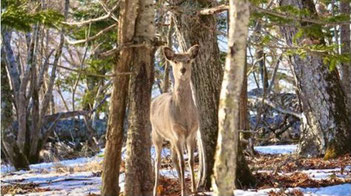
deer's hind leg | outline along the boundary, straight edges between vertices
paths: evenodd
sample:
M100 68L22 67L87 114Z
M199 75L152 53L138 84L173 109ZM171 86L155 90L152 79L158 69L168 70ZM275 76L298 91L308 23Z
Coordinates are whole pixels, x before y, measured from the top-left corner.
M156 155L155 166L155 182L153 190L153 196L157 196L158 192L157 190L158 186L159 178L159 170L161 163L161 158L162 144L163 140L161 136L154 130L152 132L152 141L155 148Z

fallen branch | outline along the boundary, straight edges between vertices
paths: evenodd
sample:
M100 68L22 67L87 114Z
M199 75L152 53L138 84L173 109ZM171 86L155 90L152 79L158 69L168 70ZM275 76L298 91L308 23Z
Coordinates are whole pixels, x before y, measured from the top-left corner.
M288 114L296 117L300 119L302 118L302 114L288 109L285 109L266 99L263 100L263 98L258 98L254 100L260 101L265 104L269 106L275 110L279 112L284 114Z
M70 118L75 116L84 115L82 116L90 114L89 113L89 111L81 110L79 111L73 111L65 112L61 112L54 114L45 116L44 118L44 122L51 122L56 121L60 119L66 118Z

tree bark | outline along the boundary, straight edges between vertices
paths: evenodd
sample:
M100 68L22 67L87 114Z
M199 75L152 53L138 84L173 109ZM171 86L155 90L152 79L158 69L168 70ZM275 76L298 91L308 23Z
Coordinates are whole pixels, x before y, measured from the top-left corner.
M152 45L155 37L155 29L154 22L155 12L153 4L153 0L139 0L139 5L142 9L138 9L138 16L136 20L136 30L134 39L134 43L147 44L147 45L133 49L133 56L130 63L132 70L135 74L131 76L130 82L129 107L129 128L127 138L127 153L125 177L125 196L151 196L153 191L153 173L151 161L151 155L150 151L151 145L151 137L150 112L151 94L154 77L154 53L155 51Z
M102 183L101 196L118 196L120 191L119 184L119 172L121 160L121 150L123 142L123 132L128 90L129 80L129 75L116 75L113 82L113 89L109 113L109 119L106 137L106 142L102 176ZM118 34L118 45L122 46L132 42L135 34L135 26L139 5L137 0L122 0L120 4L120 10ZM117 63L114 69L114 73L120 73L129 72L133 54L133 49L126 47L120 50Z
M237 177L236 173L239 147L239 109L240 97L244 80L246 56L246 41L248 33L249 14L249 2L245 0L238 1L234 0L230 0L229 3L229 18L230 16L229 27L228 53L227 55L224 75L220 97L219 112L219 124L216 157L215 156L214 176L212 181L215 195L226 196L232 196Z
M243 153L243 149L246 147L239 142L238 155L237 161L236 176L235 188L243 188L252 187L256 184L256 180L252 173L250 169ZM248 117L248 110L247 81L247 63L245 63L244 68L244 78L243 85L241 91L240 97L239 112L239 130L248 130L250 129ZM252 136L251 135L247 133L243 133L243 137L244 139L248 139ZM246 59L246 54L245 56L245 61Z
M302 120L300 141L298 151L301 156L319 156L324 155L324 159L333 158L351 151L351 127L346 109L346 101L336 69L333 71L328 70L328 65L325 65L321 55L311 54L307 54L306 58L302 58L296 54L290 58L292 63L294 75L296 78L299 95L302 105L303 115ZM313 1L287 0L283 0L280 5L289 5L296 6L301 9L305 8L309 10L312 14L316 13L314 6ZM282 32L289 46L293 44L293 38L298 29L294 27L283 27Z
M43 82L43 76L47 69L51 52L43 64L36 62L44 56L38 52L45 52L39 49L39 38L44 35L40 33L40 23L33 25L32 33L27 33L26 35L28 50L26 66L22 70L14 57L14 53L11 47L11 33L7 31L2 32L4 45L4 49L8 62L6 65L9 72L14 98L13 102L15 106L17 116L16 119L18 123L18 130L8 129L11 130L11 134L4 134L7 138L5 143L3 146L8 150L7 154L12 154L14 158L12 163L17 168L18 162L28 164L28 160L32 163L36 163L39 159L39 151L42 146L41 141L44 134L40 134L43 127L42 118L44 118L45 112L40 113L39 108L40 105L44 105L48 101L40 100L39 92ZM63 35L61 32L61 44L55 57L56 65L61 55L61 51L63 44ZM67 16L69 5L69 0L65 0L65 18ZM51 71L54 76L55 71L55 67ZM54 77L52 80L52 87L54 84ZM52 89L48 92L47 94L51 94ZM20 77L21 70L23 72ZM37 67L41 65L43 67ZM16 141L11 143L10 141Z
M10 161L18 171L22 169L29 170L29 163L26 157L19 149L16 143L14 132L12 126L14 120L12 110L13 112L13 97L12 92L9 81L4 58L2 58L1 61L1 140L2 152L4 152L6 159Z
M202 144L204 148L204 168L199 168L199 186L209 190L211 186L211 176L213 173L214 158L217 140L218 120L218 108L221 83L223 76L223 70L220 61L220 52L218 47L216 30L217 28L217 24L214 15L199 15L195 13L189 15L188 10L194 10L216 3L213 1L207 0L205 1L185 1L180 5L181 9L187 10L184 14L174 13L174 18L176 32L179 44L184 51L195 44L199 44L200 48L199 54L194 63L193 62L192 82L195 99L199 114L200 128Z
M170 82L169 79L170 67L170 63L164 59L165 67L164 72L164 76L162 88L162 93L165 93L169 91ZM172 19L171 18L171 22L167 33L167 46L170 48L172 48L172 35L174 23Z
M346 104L349 114L349 122L351 122L351 61L349 62L343 62L341 65L341 78L342 86L346 96L347 104ZM351 50L350 29L350 24L341 25L340 37L341 39L341 54L345 54L351 58ZM348 21L350 21L350 1L346 0L341 0L340 3L340 14L344 14L348 17Z

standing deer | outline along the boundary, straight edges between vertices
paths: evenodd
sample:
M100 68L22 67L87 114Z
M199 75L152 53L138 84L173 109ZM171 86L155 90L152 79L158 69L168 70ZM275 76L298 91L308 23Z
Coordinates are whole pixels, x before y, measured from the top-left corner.
M161 154L163 139L168 140L171 145L171 151L172 161L177 171L181 188L181 195L185 196L185 184L184 169L185 165L183 156L184 148L185 146L188 152L191 177L191 191L195 193L194 165L194 156L193 156L199 124L197 109L193 100L190 81L191 77L191 65L198 53L199 49L199 45L194 45L185 53L175 54L171 48L164 47L163 52L167 61L169 61L172 67L175 80L173 92L169 93L165 93L153 100L151 104L150 117L152 128L152 141L156 151L155 176L155 181L153 195L157 196L157 190L159 178L159 170L161 162Z

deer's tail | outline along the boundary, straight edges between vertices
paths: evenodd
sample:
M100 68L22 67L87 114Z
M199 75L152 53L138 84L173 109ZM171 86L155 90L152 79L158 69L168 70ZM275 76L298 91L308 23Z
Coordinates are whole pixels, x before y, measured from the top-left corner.
M199 132L198 130L197 135L197 144L198 146L199 162L198 178L197 187L199 189L201 189L201 185L203 185L206 179L206 171L207 167L205 157L205 150L202 139L200 130Z

